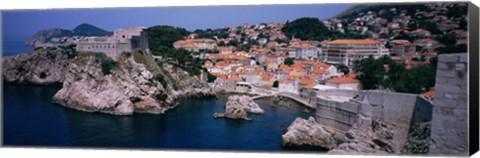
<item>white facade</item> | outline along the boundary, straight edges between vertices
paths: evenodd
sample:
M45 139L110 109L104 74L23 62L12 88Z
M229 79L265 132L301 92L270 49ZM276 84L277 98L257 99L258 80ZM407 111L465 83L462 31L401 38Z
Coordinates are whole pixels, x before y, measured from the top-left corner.
M298 91L298 89L295 82L290 81L286 81L284 82L280 82L279 85L279 92L286 92L295 94L299 94Z
M360 90L360 86L359 84L361 83L328 83L328 82L324 85L328 86L333 87L340 89L353 90Z

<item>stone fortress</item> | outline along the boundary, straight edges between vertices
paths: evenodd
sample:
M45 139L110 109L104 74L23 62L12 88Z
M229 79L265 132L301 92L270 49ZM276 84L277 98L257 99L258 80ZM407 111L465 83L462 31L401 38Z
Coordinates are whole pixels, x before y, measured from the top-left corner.
M112 36L104 37L85 37L81 39L77 42L76 50L80 51L101 52L115 60L116 60L120 54L125 51L131 51L137 49L148 51L148 36L145 27L138 26L140 27L134 27L126 29L119 29L115 30Z
M431 100L422 95L389 92L374 90L365 90L359 91L332 89L316 91L315 103L317 107L315 120L319 124L330 128L336 132L340 139L358 120L359 115L367 115L374 119L385 121L394 125L393 131L394 135L394 150L398 152L406 145L410 129L414 123L431 122L431 128L429 148L429 154L434 155L468 155L468 121L467 74L468 60L466 52L459 54L453 54L439 55L435 88L435 97Z

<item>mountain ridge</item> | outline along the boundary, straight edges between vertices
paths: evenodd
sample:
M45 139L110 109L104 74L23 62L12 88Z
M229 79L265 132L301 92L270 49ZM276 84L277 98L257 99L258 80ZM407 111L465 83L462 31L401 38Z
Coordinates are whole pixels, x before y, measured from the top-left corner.
M83 36L107 36L112 34L112 32L102 29L91 24L85 23L81 23L76 27L72 30L65 29L59 28L54 28L41 30L36 32L31 38L26 41L25 45L30 46L34 46L45 43L50 42L51 39L61 37Z

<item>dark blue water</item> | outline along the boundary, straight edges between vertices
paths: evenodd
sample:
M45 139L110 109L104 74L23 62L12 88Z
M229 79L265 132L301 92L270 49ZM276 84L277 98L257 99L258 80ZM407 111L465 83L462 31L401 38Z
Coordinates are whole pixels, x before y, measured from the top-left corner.
M2 47L1 54L4 56L8 56L20 54L25 53L29 53L33 52L33 47L25 46L25 42L4 42L6 41L2 42Z
M296 117L306 118L313 114L303 112L304 107L292 102L292 108L280 107L272 108L273 103L272 99L258 101L259 105L267 112L262 115L252 115L253 122L222 119L213 119L212 115L216 112L223 112L226 97L212 98L182 99L179 106L163 115L141 114L135 114L131 116L116 116L98 113L90 113L73 110L51 103L51 98L59 88L25 85L13 85L5 84L4 89L3 126L4 132L3 138L4 145L11 146L86 147L144 148L153 149L218 150L253 151L266 151L299 150L291 148L287 149L281 147L281 136ZM323 149L299 148L303 150L321 150Z

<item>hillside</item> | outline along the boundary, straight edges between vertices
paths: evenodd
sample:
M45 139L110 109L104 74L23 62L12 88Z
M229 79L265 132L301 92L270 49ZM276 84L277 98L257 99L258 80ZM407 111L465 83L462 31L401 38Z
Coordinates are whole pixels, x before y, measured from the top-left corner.
M29 46L35 46L41 45L49 42L56 43L51 39L64 37L81 36L105 36L110 35L113 33L92 25L91 24L83 23L76 27L72 30L57 28L48 29L42 30L39 31L35 34L28 40L27 40L25 44Z
M73 36L107 36L112 34L112 32L107 31L103 29L97 27L93 25L85 23L83 23L81 24L72 30Z

